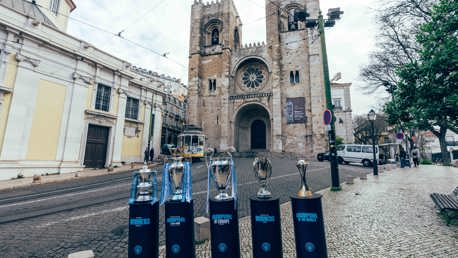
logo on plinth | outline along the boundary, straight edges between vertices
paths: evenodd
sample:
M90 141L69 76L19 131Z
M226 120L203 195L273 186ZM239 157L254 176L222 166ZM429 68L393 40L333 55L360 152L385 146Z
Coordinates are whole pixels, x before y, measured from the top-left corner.
M219 252L224 253L227 251L228 247L225 243L220 243L219 242L218 247Z
M267 242L263 242L265 243L262 243L261 248L264 252L270 252L271 250L271 244Z
M180 245L176 244L172 245L171 249L172 253L176 254L180 252L181 250L181 249Z

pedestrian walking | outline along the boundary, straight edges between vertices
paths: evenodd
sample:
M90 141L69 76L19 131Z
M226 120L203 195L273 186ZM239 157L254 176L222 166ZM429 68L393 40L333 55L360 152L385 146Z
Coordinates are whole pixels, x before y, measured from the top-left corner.
M402 168L406 166L406 158L407 154L403 147L402 146L402 145L399 146L400 148L399 156L400 160L400 167Z
M420 166L419 165L419 157L420 155L419 150L415 145L414 148L412 151L412 157L414 165L414 167Z
M152 162L154 159L154 149L153 146L150 150L149 154L149 158L151 159L148 159Z
M149 151L147 147L144 152L144 162L148 162L149 156Z

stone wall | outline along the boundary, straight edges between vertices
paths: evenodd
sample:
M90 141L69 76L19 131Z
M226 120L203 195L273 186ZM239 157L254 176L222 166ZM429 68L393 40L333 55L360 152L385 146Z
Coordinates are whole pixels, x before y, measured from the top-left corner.
M290 31L285 26L284 11L293 8L306 8L313 15L318 16L318 0L286 1L267 1L266 6L266 17L267 34L266 43L253 43L241 46L234 39L234 28L240 28L241 23L232 0L223 0L215 3L203 4L199 1L192 6L189 75L189 99L188 122L202 127L211 146L222 149L228 146L235 146L240 151L250 151L250 123L257 119L264 121L267 129L266 148L274 152L290 152L310 157L319 152L324 151L327 146L322 116L325 106L325 100L320 41L316 39L316 32L307 30L302 26L300 30ZM285 114L287 99L304 97L306 121L298 123L288 123ZM250 66L256 68L262 72L262 84L252 89L243 84L250 76L245 72ZM211 21L222 21L214 23L217 28L221 28L221 41L219 45L208 46L208 30L205 29ZM216 91L209 91L209 79L215 79L217 84ZM290 72L297 72L299 76L298 82L290 83ZM251 110L253 116L249 116L246 110Z

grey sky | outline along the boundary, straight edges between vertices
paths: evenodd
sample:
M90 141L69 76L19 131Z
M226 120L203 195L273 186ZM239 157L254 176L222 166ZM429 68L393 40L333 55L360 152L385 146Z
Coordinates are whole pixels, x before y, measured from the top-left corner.
M187 84L187 70L190 20L190 11L193 0L106 0L80 1L76 0L77 9L72 13L68 29L69 33L88 42L105 51L139 66L178 78ZM375 38L376 28L373 8L376 4L376 0L321 0L321 8L325 14L327 8L340 7L345 12L341 20L337 22L336 26L326 31L326 37L331 78L336 72L342 72L342 82L352 82L352 103L354 114L366 114L370 108L378 108L380 101L380 96L386 96L382 91L371 95L364 95L361 86L365 85L359 76L360 68L368 62L368 53L375 48ZM243 23L243 43L265 41L265 0L234 0L237 7ZM107 31L105 32L91 27L78 21L80 20L92 24ZM125 40L113 35L121 31ZM140 44L143 48L129 42L127 40ZM166 58L159 56L164 53L168 53Z

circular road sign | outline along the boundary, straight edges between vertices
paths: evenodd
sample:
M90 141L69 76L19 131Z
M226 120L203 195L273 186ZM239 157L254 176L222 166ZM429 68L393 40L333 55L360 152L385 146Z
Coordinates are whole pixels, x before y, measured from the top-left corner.
M330 110L326 109L323 114L323 120L325 125L330 125L332 120L332 114Z

